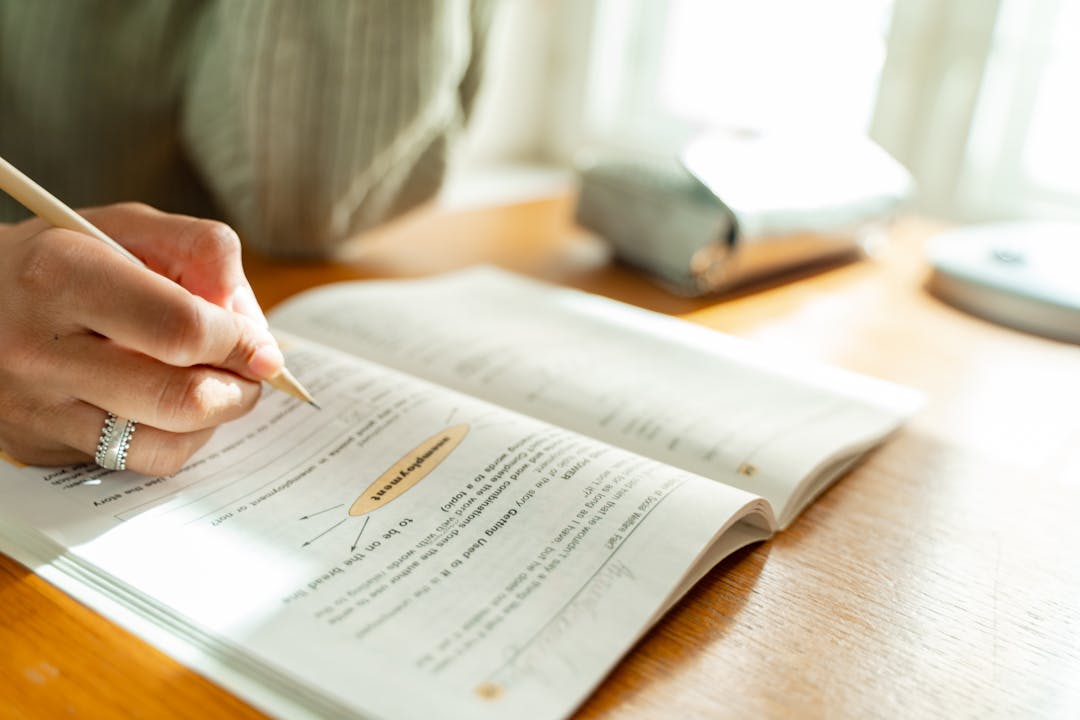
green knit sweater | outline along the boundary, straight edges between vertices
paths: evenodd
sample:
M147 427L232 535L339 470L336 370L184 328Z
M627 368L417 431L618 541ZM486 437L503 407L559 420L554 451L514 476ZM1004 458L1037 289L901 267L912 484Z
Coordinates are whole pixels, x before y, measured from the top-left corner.
M344 239L433 196L443 178L451 143L465 123L478 84L481 55L493 3L484 0L307 0L0 0L0 154L73 207L136 199L170 211L220 217L231 223L249 245L281 256L325 255ZM0 222L20 219L28 213L4 195L0 200Z

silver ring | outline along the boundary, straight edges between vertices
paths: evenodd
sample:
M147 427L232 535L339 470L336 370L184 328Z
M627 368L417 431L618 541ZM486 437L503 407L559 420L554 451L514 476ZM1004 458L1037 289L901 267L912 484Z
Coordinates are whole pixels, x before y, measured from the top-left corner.
M127 455L131 440L136 428L136 421L118 417L109 411L103 425L96 451L95 462L103 468L110 470L125 470Z

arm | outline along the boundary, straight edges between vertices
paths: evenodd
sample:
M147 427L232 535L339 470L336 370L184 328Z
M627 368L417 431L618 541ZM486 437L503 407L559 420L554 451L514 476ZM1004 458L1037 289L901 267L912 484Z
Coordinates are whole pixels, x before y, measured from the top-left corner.
M484 2L477 8L435 0L408 2L297 2L293 0L239 0L215 5L206 16L193 57L184 106L183 133L193 161L232 223L255 248L282 256L323 256L346 238L434 196L443 178L450 138L459 131L474 94L478 72L472 49L490 14Z

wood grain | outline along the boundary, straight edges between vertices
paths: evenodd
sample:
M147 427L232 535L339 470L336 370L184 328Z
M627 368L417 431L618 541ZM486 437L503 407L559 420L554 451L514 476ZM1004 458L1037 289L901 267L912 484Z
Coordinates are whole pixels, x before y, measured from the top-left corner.
M342 279L417 276L485 261L589 290L757 340L781 352L827 362L921 388L927 393L928 405L916 419L809 508L789 529L772 540L737 553L715 569L642 640L580 710L580 718L905 717L1080 717L1080 476L1080 348L993 326L952 309L926 293L922 243L938 226L914 219L898 224L883 252L872 258L751 293L701 300L675 298L608 259L602 244L572 226L570 196L509 207L451 213L428 209L358 241L335 263L299 265L248 257L249 274L263 303L272 305L309 286ZM7 558L0 557L0 694L3 717L187 717L258 717L253 709L73 601Z

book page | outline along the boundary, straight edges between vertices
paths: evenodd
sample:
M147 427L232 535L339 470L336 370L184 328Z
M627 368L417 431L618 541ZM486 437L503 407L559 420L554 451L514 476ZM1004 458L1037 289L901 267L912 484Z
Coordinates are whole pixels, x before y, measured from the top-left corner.
M271 315L275 325L430 380L765 497L786 525L814 494L801 488L818 470L843 466L843 458L859 454L890 432L918 405L915 393L885 383L826 368L810 368L761 352L750 343L688 323L580 292L547 286L488 268L425 280L346 283L313 291L286 303Z
M295 340L287 353L289 367L323 404L321 412L279 393L267 393L250 416L225 426L185 468L168 478L111 472L90 465L56 469L0 467L0 526L60 568L175 631L222 662L302 700L318 714L361 713L390 717L562 717L573 710L666 606L723 553L766 536L771 516L762 499L586 437L351 357Z

